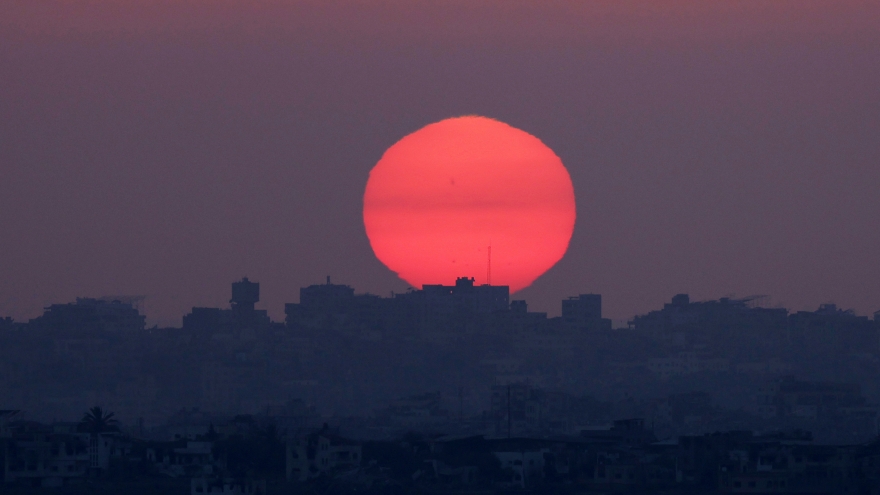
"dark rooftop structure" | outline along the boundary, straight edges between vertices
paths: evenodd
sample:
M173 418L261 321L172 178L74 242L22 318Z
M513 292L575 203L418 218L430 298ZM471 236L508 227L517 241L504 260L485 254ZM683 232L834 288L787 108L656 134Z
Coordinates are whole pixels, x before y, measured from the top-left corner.
M145 317L131 303L114 300L110 301L91 298L77 298L74 303L60 304L55 304L46 308L43 315L31 321L33 327L51 331L58 331L78 333L117 331L121 332L143 330L145 326Z

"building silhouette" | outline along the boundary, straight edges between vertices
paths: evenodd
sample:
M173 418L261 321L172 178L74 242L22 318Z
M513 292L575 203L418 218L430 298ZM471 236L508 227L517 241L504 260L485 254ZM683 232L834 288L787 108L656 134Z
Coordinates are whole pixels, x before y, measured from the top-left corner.
M183 317L183 328L188 331L195 332L203 335L221 332L240 331L244 329L267 328L271 323L267 311L254 308L260 297L259 283L253 282L244 277L241 281L232 283L230 309L199 307L192 308L191 312Z

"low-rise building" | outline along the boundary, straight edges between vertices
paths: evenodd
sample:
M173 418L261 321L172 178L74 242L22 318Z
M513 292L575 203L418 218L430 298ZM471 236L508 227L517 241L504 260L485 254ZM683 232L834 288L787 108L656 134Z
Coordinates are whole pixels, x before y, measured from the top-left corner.
M116 433L94 434L78 432L73 428L63 427L59 428L33 423L20 423L12 426L13 431L4 439L3 483L8 484L49 487L66 485L73 480L83 478L93 473L106 471L113 451Z
M286 476L288 480L297 481L305 481L321 474L341 470L348 470L357 468L362 462L362 448L360 443L346 439L325 429L297 438L288 441L286 449Z

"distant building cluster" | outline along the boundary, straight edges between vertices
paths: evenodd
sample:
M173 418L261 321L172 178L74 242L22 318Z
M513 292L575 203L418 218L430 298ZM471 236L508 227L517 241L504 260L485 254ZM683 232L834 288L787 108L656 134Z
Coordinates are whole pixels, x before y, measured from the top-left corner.
M880 440L858 445L832 445L816 443L810 432L798 429L757 434L750 431L732 430L660 440L642 417L618 420L603 428L585 429L565 435L463 435L411 433L384 439L358 439L341 433L339 427L321 426L291 430L279 428L289 419L287 410L222 418L193 411L179 413L160 437L146 438L137 432L108 427L99 430L86 428L84 422L43 424L21 419L19 411L0 411L0 482L3 489L80 486L108 491L139 489L165 493L226 494L308 493L333 487L333 493L461 493L486 492L663 493L674 494L717 493L876 494L880 488Z
M291 483L311 483L317 478L349 472L357 483L399 483L404 470L409 483L441 486L478 485L519 489L564 481L599 489L706 486L725 492L796 492L820 472L865 478L872 472L871 442L880 432L880 312L872 319L826 304L811 312L762 307L759 297L693 301L685 294L617 329L603 316L601 295L582 294L561 300L560 317L530 311L525 300L511 300L507 286L477 285L470 277L386 297L358 293L351 287L330 282L301 288L299 302L285 305L285 321L276 323L260 306L260 284L245 278L233 284L228 308L192 308L179 328L148 328L134 298L83 298L47 307L43 315L26 323L0 318L0 429L7 461L4 483L62 484L112 468L113 462L138 464L144 473L165 473L177 480L189 477L196 494L227 482L246 490L260 490L262 477L249 478L229 467L229 445L274 428L276 473ZM121 421L117 432L82 432L77 423L57 423L99 404ZM419 448L418 462L396 467L389 451ZM833 482L820 493L850 493L858 483ZM838 461L794 461L811 457ZM203 466L197 473L182 464Z

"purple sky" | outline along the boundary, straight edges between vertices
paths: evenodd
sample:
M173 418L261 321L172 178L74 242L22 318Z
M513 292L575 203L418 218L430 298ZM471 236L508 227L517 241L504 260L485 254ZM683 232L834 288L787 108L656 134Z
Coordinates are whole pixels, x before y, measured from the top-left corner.
M368 172L388 146L419 127L454 115L479 114L497 118L539 137L561 157L573 177L579 216L568 254L554 269L514 297L527 299L533 309L558 313L561 298L583 292L603 293L606 315L620 320L657 307L680 291L698 299L765 294L793 309L812 309L827 301L867 314L880 309L880 7L876 1L675 2L359 1L284 2L182 1L18 1L0 4L0 314L22 320L39 315L44 305L85 296L143 294L150 323L177 324L191 306L225 306L232 281L245 275L262 283L262 304L274 318L283 318L283 302L297 302L299 288L333 276L335 281L383 295L407 288L372 255L362 224L361 203Z

